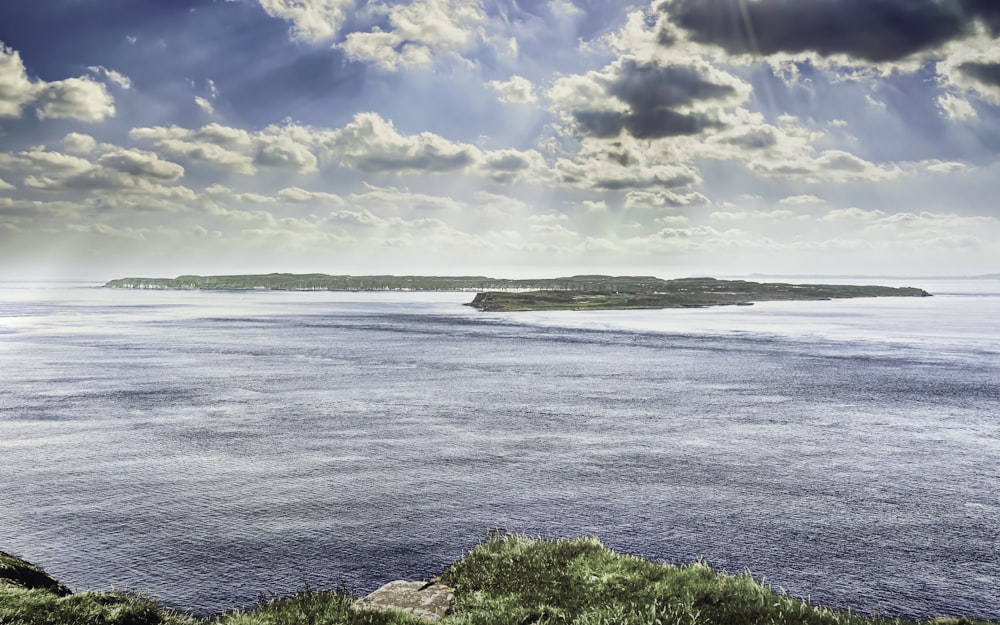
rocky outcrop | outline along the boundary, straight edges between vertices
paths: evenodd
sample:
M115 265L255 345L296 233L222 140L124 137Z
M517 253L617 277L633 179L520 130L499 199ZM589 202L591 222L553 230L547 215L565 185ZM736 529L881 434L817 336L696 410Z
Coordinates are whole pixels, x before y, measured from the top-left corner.
M429 582L397 580L390 582L355 603L355 607L359 609L382 610L395 610L409 613L429 621L436 621L451 613L454 602L454 589L439 583L433 580Z
M54 579L39 567L4 552L0 551L0 584L11 584L26 589L43 589L61 596L72 594L69 589Z

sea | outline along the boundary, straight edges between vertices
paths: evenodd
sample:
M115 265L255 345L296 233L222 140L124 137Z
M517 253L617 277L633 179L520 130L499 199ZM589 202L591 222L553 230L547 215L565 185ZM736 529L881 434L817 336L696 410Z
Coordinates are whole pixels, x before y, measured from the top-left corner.
M617 551L677 564L700 560L731 574L749 573L781 592L839 609L904 616L962 615L1000 620L1000 280L854 280L840 282L918 286L935 297L759 303L753 306L630 311L482 313L465 305L472 293L384 292L226 292L105 289L94 283L0 283L0 549L33 562L73 589L140 592L174 608L203 616L310 588L366 593L393 579L429 579L496 530L547 538L595 536Z

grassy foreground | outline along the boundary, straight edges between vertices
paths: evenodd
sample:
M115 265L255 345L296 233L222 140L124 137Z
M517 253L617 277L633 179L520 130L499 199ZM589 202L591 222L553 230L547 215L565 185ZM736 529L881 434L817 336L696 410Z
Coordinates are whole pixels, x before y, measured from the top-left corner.
M823 608L776 593L748 576L731 576L715 572L702 562L679 567L614 553L592 538L550 541L511 535L492 535L444 572L440 581L455 588L456 601L454 613L439 621L443 625L525 625L530 624L621 625L714 624L725 625L762 624L873 625L932 623L936 625L986 623L959 618L939 618L928 621L867 617ZM426 622L402 613L353 610L354 596L338 592L303 591L290 598L272 600L248 609L200 620L162 608L147 598L127 594L87 592L65 596L50 587L32 587L31 583L12 578L0 557L0 624L30 625L416 625Z

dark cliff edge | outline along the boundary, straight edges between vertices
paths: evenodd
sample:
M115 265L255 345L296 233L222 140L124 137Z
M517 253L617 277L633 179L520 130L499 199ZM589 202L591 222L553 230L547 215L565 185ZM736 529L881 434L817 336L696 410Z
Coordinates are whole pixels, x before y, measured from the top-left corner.
M71 594L69 589L51 577L41 568L5 552L0 551L0 583L10 584L28 590L39 589L54 593L59 596L66 596Z

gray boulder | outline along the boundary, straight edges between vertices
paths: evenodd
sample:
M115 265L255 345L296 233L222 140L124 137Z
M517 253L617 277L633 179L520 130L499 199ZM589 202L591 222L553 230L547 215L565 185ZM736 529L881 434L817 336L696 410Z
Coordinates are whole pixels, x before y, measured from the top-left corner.
M396 610L409 613L429 621L436 621L451 612L454 602L454 589L434 581L427 582L396 580L388 583L377 590L356 602L355 607L359 609L388 610Z

